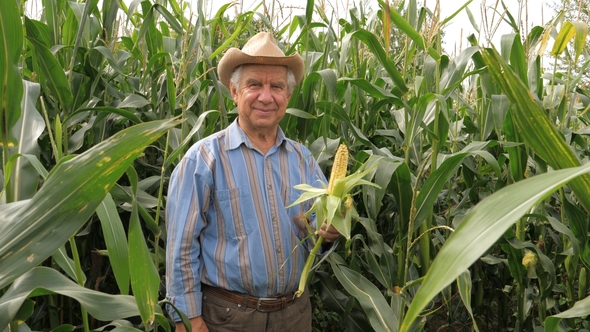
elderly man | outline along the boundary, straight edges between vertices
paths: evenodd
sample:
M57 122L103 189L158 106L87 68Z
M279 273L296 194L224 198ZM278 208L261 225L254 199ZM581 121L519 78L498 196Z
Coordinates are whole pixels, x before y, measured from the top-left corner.
M284 116L294 87L303 78L304 64L300 55L285 56L270 33L259 33L250 39L241 50L234 48L230 49L219 62L218 71L221 82L229 88L238 109L238 117L229 127L201 140L191 147L174 171L170 180L166 210L168 235L166 284L168 300L189 316L193 331L311 331L311 309L308 291L298 298L293 297L309 250L301 244L307 235L306 229L299 217L311 206L287 207L298 198L300 193L292 187L303 182L319 187L326 180L309 150L304 146L286 138L278 124ZM319 233L328 244L341 236L332 226L326 231L324 223ZM177 323L177 331L184 331L183 324ZM172 311L173 318L178 321L178 316Z

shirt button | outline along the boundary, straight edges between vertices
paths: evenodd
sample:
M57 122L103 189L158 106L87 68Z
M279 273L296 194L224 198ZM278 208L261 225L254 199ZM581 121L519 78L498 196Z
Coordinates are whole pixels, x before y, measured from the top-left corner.
M272 190L272 185L269 184L267 188L270 190L271 188Z
M280 253L281 251L280 247L279 249L278 247L276 250L277 253Z

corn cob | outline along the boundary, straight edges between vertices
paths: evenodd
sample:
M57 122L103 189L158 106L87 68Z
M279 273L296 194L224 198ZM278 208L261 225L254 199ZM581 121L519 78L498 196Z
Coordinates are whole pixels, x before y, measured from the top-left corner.
M332 168L328 185L328 194L332 194L332 192L334 185L337 180L345 177L347 171L348 157L348 150L346 144L340 144L335 155L333 166Z
M346 144L340 144L335 155L328 185L327 194L331 195L336 181L345 177L346 176L348 160L348 150ZM319 237L309 255L304 266L300 280L299 287L294 297L298 297L302 295L305 289L309 272L315 260L315 257L321 247L324 237ZM317 227L321 227L321 225L316 225Z

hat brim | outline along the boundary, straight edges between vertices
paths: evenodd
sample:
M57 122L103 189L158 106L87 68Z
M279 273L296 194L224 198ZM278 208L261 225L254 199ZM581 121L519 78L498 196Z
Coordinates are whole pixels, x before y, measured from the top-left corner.
M293 72L297 85L302 80L304 69L304 63L302 58L299 54L295 54L288 56L281 57L265 56L252 56L247 54L236 48L230 48L218 63L218 72L219 78L224 85L229 88L230 84L230 79L236 67L246 64L278 65L286 66Z

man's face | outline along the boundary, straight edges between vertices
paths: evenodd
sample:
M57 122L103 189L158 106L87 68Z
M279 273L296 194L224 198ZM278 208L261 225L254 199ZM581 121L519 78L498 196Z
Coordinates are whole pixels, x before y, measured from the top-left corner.
M288 91L287 76L287 68L283 66L259 65L243 65L242 72L238 90L231 84L230 90L238 108L239 122L242 129L251 134L258 133L266 133L276 131L279 123L285 114L287 105L291 96Z

